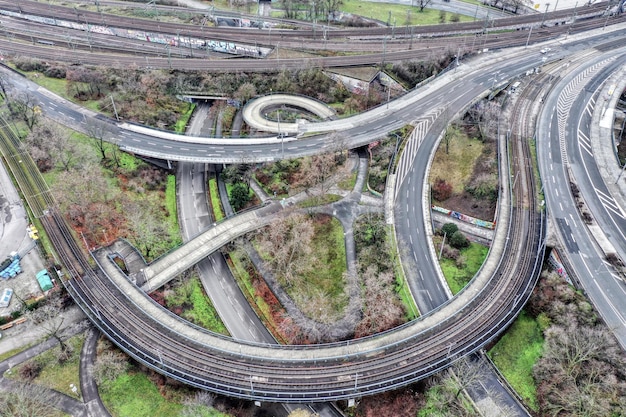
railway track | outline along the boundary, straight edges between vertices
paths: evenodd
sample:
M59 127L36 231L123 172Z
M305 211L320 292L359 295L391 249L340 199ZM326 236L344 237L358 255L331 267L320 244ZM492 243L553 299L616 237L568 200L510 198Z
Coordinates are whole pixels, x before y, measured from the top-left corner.
M94 265L104 260L95 253L91 260L77 242L66 222L56 209L54 202L32 162L19 182L28 192L27 202L40 217L45 229L56 249L66 274L64 284L77 302L94 323L112 340L134 358L164 374L192 385L228 395L251 399L286 402L323 401L359 397L399 387L423 378L446 367L455 360L479 349L495 337L514 319L530 292L541 265L545 224L543 217L536 209L536 197L525 197L532 187L521 187L513 180L514 202L509 233L509 244L498 268L489 281L482 287L470 287L452 300L422 319L385 333L359 340L316 346L270 346L251 343L240 343L193 326L161 308L126 281L119 281ZM521 140L512 169L526 177L520 183L532 184L532 171L525 158L528 152ZM21 163L31 159L19 152L19 141L3 130L4 142L8 157L16 158L12 168L19 172ZM518 131L519 122L514 119L512 132Z
M165 311L144 296L128 282L121 282L103 273L104 268L94 268L95 262L106 262L106 254L88 259L52 202L47 201L41 208L44 227L55 247L66 272L65 285L76 301L98 327L112 340L137 360L169 376L195 386L234 396L281 402L320 401L357 397L391 389L425 377L447 366L456 359L477 350L498 334L516 315L530 291L541 262L543 223L538 215L525 206L521 189L513 211L510 241L521 244L508 247L499 269L478 294L461 302L459 296L421 320L375 337L342 343L312 346L275 347L250 343L240 343L193 326ZM32 181L33 187L46 187L43 183ZM521 257L515 256L521 250Z
M205 59L210 55L202 49L174 46L168 48L162 44L66 28L53 29L58 19L92 27L96 26L126 28L145 31L152 34L163 34L179 41L187 39L215 39L249 45L254 44L253 50L263 45L272 49L277 42L284 48L311 51L343 51L349 43L351 52L374 55L371 60L360 57L338 57L334 60L320 57L318 62L324 66L360 65L405 59L425 58L432 54L433 49L447 48L457 53L465 54L486 48L495 49L507 46L520 46L531 39L520 35L516 30L525 29L544 21L555 23L573 22L572 24L536 28L530 34L534 42L550 39L563 33L574 33L607 23L607 19L589 19L601 15L605 8L602 3L578 9L549 13L545 16L529 15L483 22L472 22L444 25L396 28L341 29L319 35L317 30L271 30L220 28L158 22L150 21L100 13L62 6L42 5L36 1L24 0L16 4L9 0L0 0L0 10L39 16L47 19L47 24L29 21L30 30L25 31L6 23L1 34L8 38L2 51L12 54L30 53L42 59L54 60L54 53L66 45L69 51L61 58L78 63L106 64L104 53L117 52L122 56L113 58L121 65L130 64L160 68L189 68L183 62L190 58ZM263 69L293 65L286 60L265 63ZM612 22L623 21L626 17L612 17ZM462 52L459 48L459 36L463 36ZM204 68L206 64L193 64L195 69ZM225 56L214 52L214 57ZM30 45L20 44L30 40Z

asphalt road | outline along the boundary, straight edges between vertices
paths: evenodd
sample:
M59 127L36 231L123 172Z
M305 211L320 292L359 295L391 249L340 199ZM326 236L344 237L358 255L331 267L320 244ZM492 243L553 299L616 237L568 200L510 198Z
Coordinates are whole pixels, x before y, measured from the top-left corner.
M586 143L585 127L588 100L594 92L597 82L626 62L626 52L623 48L588 58L587 64L566 75L555 86L547 98L538 122L537 137L538 161L545 188L545 200L557 233L563 244L574 270L588 295L608 326L613 331L622 347L626 348L626 305L623 301L626 297L626 288L611 272L588 229L582 220L575 202L570 192L569 179L567 173L568 163L579 187L587 195L591 196L603 190L601 179L595 174ZM588 200L596 219L606 233L618 243L615 237L626 229L614 223L622 220L603 204L598 204L596 197Z

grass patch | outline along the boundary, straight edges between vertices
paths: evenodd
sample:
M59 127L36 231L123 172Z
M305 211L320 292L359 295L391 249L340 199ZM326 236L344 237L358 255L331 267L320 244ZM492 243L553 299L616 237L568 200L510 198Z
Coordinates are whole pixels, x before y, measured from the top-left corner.
M205 294L199 279L195 278L189 281L190 291L189 297L187 302L191 305L190 309L185 310L182 316L193 323L220 334L229 335L229 333L220 318L207 295Z
M167 179L165 195L165 199L166 207L169 213L168 219L170 236L175 237L180 236L180 231L178 222L177 211L176 186L176 182L175 175L168 175Z
M245 252L240 250L229 253L228 262L234 277L249 303L263 323L278 341L284 341L283 336L278 329L278 325L274 319L273 308L263 297L262 293L256 289L252 277L248 271L245 263L249 261Z
M1 362L24 351L34 345L34 343L32 343L27 345L8 351L4 353L0 354L0 362Z
M337 184L340 189L348 191L352 191L356 183L357 176L358 172L354 171L348 177L343 179Z
M83 101L77 100L72 96L67 94L68 83L66 79L63 79L48 77L37 71L26 72L18 70L30 80L63 98L97 112L102 112L98 105L98 100L91 100Z
M540 173L538 167L537 151L536 144L536 140L532 139L529 139L529 147L531 155L531 161L533 169L533 173L535 180L535 187L537 195L538 200L540 203L545 201L545 197L543 191ZM546 208L543 204L542 209Z
M420 13L419 7L413 7L405 5L382 3L361 1L359 0L344 0L343 4L340 9L345 12L354 14L388 23L392 26L421 25L431 25L440 23L440 14L439 10L431 9L425 9ZM458 15L461 22L474 21L473 17ZM446 22L449 22L454 13L446 13Z
M315 233L312 244L313 248L312 258L319 260L319 264L325 268L315 269L309 276L305 277L305 281L313 283L333 299L343 298L344 292L344 283L343 275L346 270L346 262L344 236L344 231L340 222L336 218L332 217L326 222L316 222L315 227ZM343 303L334 306L339 309L343 309Z
M114 417L123 417L127 416L140 417L167 417L180 415L183 408L182 404L168 401L160 394L157 387L145 374L141 373L132 372L123 375L112 381L105 382L99 389L100 395L105 406Z
M342 197L338 195L334 194L325 194L321 196L313 196L299 202L297 205L302 208L306 208L330 204L334 202L339 201Z
M213 213L214 217L216 221L220 221L225 218L225 215L221 205L217 182L216 178L213 175L209 180L209 188L210 200Z
M31 360L35 361L42 366L41 373L32 381L35 383L63 393L73 398L81 398L80 391L76 395L71 391L70 384L73 384L80 389L79 370L80 355L85 336L81 334L68 339L65 343L73 348L72 356L66 361L60 364L57 359L60 352L60 347L58 346L44 352ZM19 374L19 370L26 365L22 364L12 371L10 377L20 379Z
M483 152L484 145L480 140L468 137L465 133L460 130L450 127L448 132L449 140L448 153L446 153L446 145L443 139L435 153L429 177L429 182L434 183L437 178L445 179L453 188L453 193L458 194L462 193L472 176L476 162Z
M396 284L395 290L403 305L406 312L406 317L408 321L419 318L420 314L414 298L407 283L403 268L401 262L400 256L393 256L394 259L393 266L395 276ZM391 246L390 251L394 254L398 253L397 243L395 237L392 226L388 226L387 238Z
M489 248L485 246L472 242L469 247L460 251L461 255L465 260L463 267L458 267L455 260L443 258L440 261L442 271L451 290L452 294L456 294L463 289L479 270L486 258Z
M196 106L195 104L188 104L187 109L176 122L174 128L175 132L180 133L185 133L187 126L188 123L191 117Z
M516 320L493 348L489 351L489 355L506 379L532 410L538 411L537 393L534 379L532 375L532 369L534 365L541 356L544 341L539 324L523 310Z

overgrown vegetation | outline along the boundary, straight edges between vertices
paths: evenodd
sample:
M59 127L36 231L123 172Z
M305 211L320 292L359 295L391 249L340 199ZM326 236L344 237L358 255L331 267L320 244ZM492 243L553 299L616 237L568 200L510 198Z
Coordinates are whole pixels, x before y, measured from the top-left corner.
M508 382L523 399L526 405L534 411L538 411L537 393L535 381L533 377L533 368L541 355L544 341L542 333L543 329L539 326L539 322L523 310L516 320L493 348L488 353L499 370L506 378Z
M498 104L490 101L481 101L468 110L462 121L451 124L446 131L435 154L429 176L432 189L432 194L435 204L484 220L493 220L498 193L498 182L496 145L497 117L500 108Z
M405 286L404 277L395 271L397 258L397 253L388 240L389 232L382 214L372 214L359 217L354 226L354 236L357 254L358 272L362 282L363 316L361 322L356 326L355 337L365 336L393 328L415 317L414 313L416 309L412 300L399 299L398 292ZM408 305L402 303L407 301L412 304Z
M163 291L156 291L151 294L153 299L176 314L197 325L220 334L229 335L228 331L218 315L209 298L205 293L201 281L194 270L185 274L181 277L168 285L168 288Z
M287 217L274 222L268 227L262 229L256 236L256 244L261 255L270 266L278 281L305 315L323 323L330 323L340 316L347 302L347 296L344 290L346 265L345 248L342 227L338 220L326 215L306 215L294 213Z
M28 382L36 383L63 393L74 398L80 398L80 391L76 394L71 391L70 384L80 388L79 373L79 366L81 349L84 341L84 335L78 335L66 341L67 351L63 352L61 346L57 346L12 369L10 376Z

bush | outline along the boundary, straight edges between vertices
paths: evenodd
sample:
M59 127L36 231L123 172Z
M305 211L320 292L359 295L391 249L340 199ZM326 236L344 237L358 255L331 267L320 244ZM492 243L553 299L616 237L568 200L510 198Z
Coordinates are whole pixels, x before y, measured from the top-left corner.
M31 381L38 377L42 370L42 365L38 362L34 360L31 360L22 365L19 370L19 376L26 380Z
M457 231L452 234L449 241L451 246L458 249L462 249L468 247L470 243L463 233L457 230Z
M451 184L450 184L445 180L438 177L432 187L433 198L438 201L444 201L451 197L453 188Z
M231 190L229 201L234 211L239 211L246 207L251 198L249 193L249 189L246 184L239 182L234 184Z
M450 237L456 232L458 231L458 226L454 223L447 223L442 226L441 231L443 233L447 236Z

